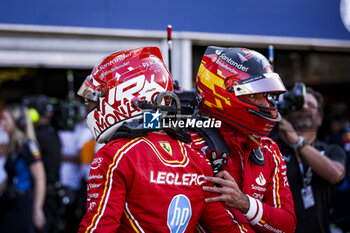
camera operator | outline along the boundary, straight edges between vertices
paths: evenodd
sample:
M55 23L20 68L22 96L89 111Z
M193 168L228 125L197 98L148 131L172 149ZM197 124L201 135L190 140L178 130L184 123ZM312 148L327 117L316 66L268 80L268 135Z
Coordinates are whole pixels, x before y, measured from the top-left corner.
M317 131L322 122L323 114L323 99L319 92L315 91L311 87L306 88L297 84L293 90L283 95L289 97L300 97L300 90L303 88L303 104L298 104L299 98L285 98L285 102L281 106L286 109L285 115L279 126L279 138L277 142L284 157L287 165L287 175L293 196L297 223L296 232L329 232L329 210L335 185L343 180L345 173L345 164L346 156L344 151L337 145L327 144L317 139Z

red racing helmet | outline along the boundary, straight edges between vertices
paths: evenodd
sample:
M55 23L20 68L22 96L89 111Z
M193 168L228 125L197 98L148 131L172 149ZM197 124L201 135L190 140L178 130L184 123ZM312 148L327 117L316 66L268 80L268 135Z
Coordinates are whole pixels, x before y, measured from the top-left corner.
M210 46L206 50L201 63L197 76L196 84L198 93L202 99L200 106L202 112L212 117L222 120L224 127L234 127L244 133L250 134L263 135L267 136L271 131L277 121L281 118L274 100L272 96L286 91L285 87L277 73L274 73L272 67L266 58L261 54L255 51L243 48L230 48L214 47ZM248 100L244 95L253 95L263 93L269 106L259 105Z
M165 65L159 48L155 47L145 47L137 49L122 51L113 53L103 59L93 70L91 74L85 80L77 93L85 99L98 102L98 106L90 112L87 117L87 125L94 136L97 142L102 143L107 142L124 122L139 122L143 117L142 109L138 108L132 103L134 99L147 101L149 103L154 103L156 97L160 92L173 91L173 81L171 76Z

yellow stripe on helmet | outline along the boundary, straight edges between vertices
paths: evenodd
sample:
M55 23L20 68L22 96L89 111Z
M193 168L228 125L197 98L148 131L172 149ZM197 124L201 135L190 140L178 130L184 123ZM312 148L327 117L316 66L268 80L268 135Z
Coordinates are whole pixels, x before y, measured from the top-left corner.
M222 99L227 105L231 105L230 101L226 98L222 96L215 91L215 86L222 88L224 87L224 80L208 70L203 64L201 64L199 70L200 82L207 87L213 91L214 96L218 97L218 99L215 98L216 103L211 103L205 100L204 103L205 104L211 107L211 106L215 106L221 109L223 109L221 101Z

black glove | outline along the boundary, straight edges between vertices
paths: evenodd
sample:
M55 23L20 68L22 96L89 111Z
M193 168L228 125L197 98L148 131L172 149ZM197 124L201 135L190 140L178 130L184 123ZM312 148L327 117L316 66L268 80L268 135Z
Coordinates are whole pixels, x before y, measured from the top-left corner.
M206 152L207 157L210 158L213 171L214 175L214 176L218 173L223 170L224 166L227 165L227 158L228 156L226 152L222 152L220 156L219 152L215 149L211 149L213 150L207 149Z

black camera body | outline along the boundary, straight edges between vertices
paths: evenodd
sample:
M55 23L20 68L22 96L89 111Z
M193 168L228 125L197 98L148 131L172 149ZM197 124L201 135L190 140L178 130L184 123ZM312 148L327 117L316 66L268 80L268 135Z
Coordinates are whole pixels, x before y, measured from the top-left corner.
M199 104L200 100L199 100L195 90L190 90L192 91L175 91L175 93L179 98L181 106L181 114L184 115L198 115L199 113Z
M293 88L285 93L279 96L278 107L279 112L283 115L285 115L290 111L295 111L301 109L305 101L306 89L306 87L304 83L300 82L296 82Z

